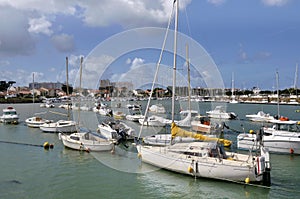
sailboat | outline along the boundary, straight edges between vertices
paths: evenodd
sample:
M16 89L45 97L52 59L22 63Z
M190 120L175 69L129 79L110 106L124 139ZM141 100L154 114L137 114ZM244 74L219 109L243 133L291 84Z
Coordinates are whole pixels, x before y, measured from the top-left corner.
M226 152L220 144L226 141L222 139L214 138L213 141L209 138L198 133L197 137L204 142L183 143L183 142L172 144L165 146L148 146L141 143L137 143L138 156L142 162L150 164L154 166L178 173L184 174L197 177L211 178L213 179L237 182L254 183L263 182L264 185L270 185L270 166L268 150L262 146L260 146L260 155L248 154L242 154L231 152ZM175 82L173 79L172 108L172 123L171 127L172 139L178 136L187 137L192 135L196 136L192 133L182 129L174 123ZM174 1L175 17L174 47L173 78L174 80L176 77L176 61L177 39L178 9L179 0ZM142 127L141 126L140 135L142 131Z
M230 99L229 103L235 104L239 102L235 99L234 90L234 75L232 72L232 81L231 96L231 101Z
M98 134L99 133L94 133L90 131L83 131L79 128L80 114L80 108L78 111L79 116L78 117L78 124L76 132L69 135L63 133L59 133L59 139L63 141L64 146L73 149L77 150L90 151L109 151L113 149L114 144ZM81 90L81 86L82 66L83 58L81 58L80 67L80 88ZM79 108L80 106L80 99L79 101Z
M68 115L67 113L68 120L60 120L56 122L45 123L39 126L39 127L43 132L50 133L60 133L58 132L67 133L71 133L76 131L77 130L76 126L76 122L72 120L70 120L70 116L69 109L68 110ZM67 88L67 94L69 97L68 80L68 57L66 57L66 76L67 82L66 80Z
M39 116L32 116L34 117L27 118L25 121L26 125L29 127L35 128L39 128L42 125L46 123L54 122L52 120L48 120L43 118ZM33 105L35 100L34 93L34 89L35 91L34 84L34 73L32 74L33 76L33 85L32 83L33 87L32 91L33 99Z

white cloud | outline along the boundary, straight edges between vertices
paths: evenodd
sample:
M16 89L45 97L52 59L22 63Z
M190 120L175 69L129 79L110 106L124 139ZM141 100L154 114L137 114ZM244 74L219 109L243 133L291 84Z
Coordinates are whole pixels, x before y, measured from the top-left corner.
M34 76L35 82L43 82L47 81L45 76L44 73L41 72L29 72L25 70L21 69L16 69L18 70L11 71L5 70L0 72L0 79L4 81L15 81L17 86L28 86L33 80L33 76L32 74L34 73Z
M132 70L138 69L144 65L145 64L145 60L141 58L135 57L132 61L129 57L126 61L126 64L129 65L130 65L129 71ZM126 75L126 73L115 73L111 76L110 80L114 82L119 82L117 81L123 80L123 79Z
M129 57L126 61L126 64L131 64L131 59Z
M208 0L206 1L217 6L222 4L225 3L226 0Z
M29 32L37 34L42 33L49 36L52 35L53 31L50 29L52 25L53 24L49 21L43 16L39 18L30 18L29 21L29 26L28 30Z
M76 1L70 0L63 0L65 1L57 0L46 1L36 0L25 0L27 1L21 0L0 0L0 5L9 6L14 8L20 10L31 12L43 13L48 14L58 14L56 13L63 14L71 15L75 14L76 10L75 5L76 7Z
M107 26L113 24L118 24L124 27L129 27L148 26L166 23L172 10L172 1L158 0L102 0L101 4L97 3L85 2L81 2L79 6L83 8L82 18L85 23L90 26ZM192 0L183 0L179 2L181 8L185 8Z
M132 61L130 69L133 69L138 68L142 65L144 65L145 60L141 58L134 58L134 60Z
M55 72L56 70L57 69L53 67L48 70L51 72Z
M268 6L282 6L288 3L289 0L262 0L263 3Z
M100 78L102 78L103 80L102 74L103 76L102 72L105 71L106 67L114 60L114 58L108 55L101 55L97 56L89 56L83 60L82 81L82 87L85 88L97 88ZM73 56L71 55L69 60L70 60L72 64L76 64L74 66L78 65L77 67L74 67L69 70L69 81L73 86L77 87L79 86L79 63L80 65L79 57L81 56ZM66 71L64 70L59 74L57 75L56 80L60 82L66 82Z
M75 50L75 46L74 39L72 35L65 34L62 34L58 35L54 35L51 39L52 42L54 46L58 51L63 52L70 52L74 50Z

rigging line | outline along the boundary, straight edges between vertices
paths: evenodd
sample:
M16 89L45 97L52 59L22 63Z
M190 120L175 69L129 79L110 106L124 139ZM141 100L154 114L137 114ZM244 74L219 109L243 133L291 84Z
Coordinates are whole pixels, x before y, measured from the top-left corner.
M165 47L168 34L170 27L172 17L173 19L174 9L174 4L173 2L173 7L168 23L167 30L165 34L163 43L159 58L159 59L156 66L156 71L154 76L154 80L151 87L150 96L148 100L144 116L143 122L140 129L138 137L138 139L140 138L141 134L144 124L144 123L147 118L148 111L150 104L151 97L153 93L155 83L157 79L158 74L158 70L161 62L164 50Z
M188 34L191 38L192 37L190 25L189 21L189 17L188 16L186 7L184 8L185 10L186 24L187 24Z

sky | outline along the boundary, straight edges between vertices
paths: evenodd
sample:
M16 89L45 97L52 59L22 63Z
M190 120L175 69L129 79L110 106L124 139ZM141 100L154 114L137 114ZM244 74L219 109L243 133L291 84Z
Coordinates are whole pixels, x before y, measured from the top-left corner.
M65 58L69 57L69 74L70 82L75 81L80 64L80 57L88 58L108 41L134 29L151 27L166 28L172 11L173 0L55 0L48 1L38 0L0 0L0 80L9 81L16 81L16 86L26 86L33 81L33 74L36 82L65 82L66 76ZM276 82L275 75L277 70L279 75L279 89L294 87L295 82L296 64L300 62L300 1L295 0L180 0L179 32L191 38L205 49L215 64L224 82L225 87L230 88L234 78L234 88L247 89L258 87L264 90L276 90ZM122 54L116 63L115 58L105 55L98 55L106 58L97 61L104 61L116 64L109 70L112 75L120 74L125 67L134 68L138 66L156 65L160 50L152 51L156 56L150 56L142 52ZM120 49L117 43L110 47L112 51ZM95 81L91 74L89 81ZM295 86L299 86L297 81Z

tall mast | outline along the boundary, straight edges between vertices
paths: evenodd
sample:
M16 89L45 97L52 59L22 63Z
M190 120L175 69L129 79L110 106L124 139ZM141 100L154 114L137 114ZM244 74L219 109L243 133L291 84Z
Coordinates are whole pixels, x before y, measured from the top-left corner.
M174 40L174 49L173 66L173 77L172 94L172 124L174 121L175 103L175 93L176 87L175 89L176 83L176 72L177 50L177 38L178 22L178 18L179 4L179 0L175 0L176 2L175 22Z
M276 77L277 91L277 112L278 118L280 116L279 103L279 77L277 69L276 72Z
M34 73L32 74L33 76L33 94L32 92L33 96L33 103L35 103L34 90L35 90L34 81Z
M69 98L69 90L68 75L68 57L66 57L66 81L67 95ZM70 117L70 105L68 102L68 117L67 115L69 121Z
M79 105L78 116L78 125L80 125L80 113L81 101L82 87L82 69L83 57L81 57L80 62L80 76L79 91L79 103L78 107Z
M234 99L234 72L232 72L232 83L231 87L232 85L231 92L231 97L233 101Z
M294 82L294 88L296 91L296 95L298 95L297 89L298 90L297 86L298 78L298 62L296 65L295 77Z
M188 48L188 44L186 44L186 60L187 64L188 78L188 106L190 113L191 111L191 97L190 82L190 70L189 55Z

